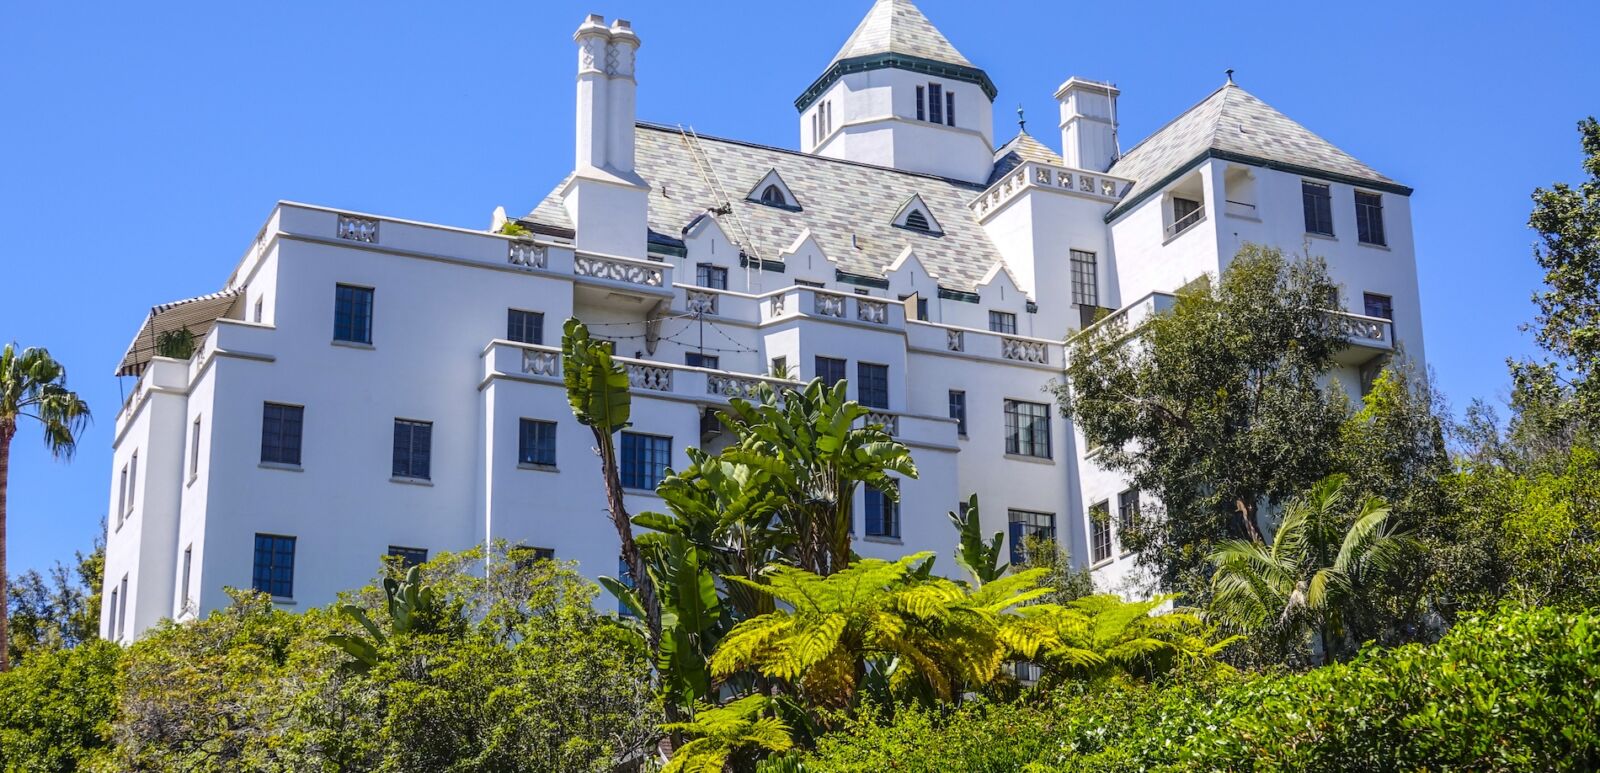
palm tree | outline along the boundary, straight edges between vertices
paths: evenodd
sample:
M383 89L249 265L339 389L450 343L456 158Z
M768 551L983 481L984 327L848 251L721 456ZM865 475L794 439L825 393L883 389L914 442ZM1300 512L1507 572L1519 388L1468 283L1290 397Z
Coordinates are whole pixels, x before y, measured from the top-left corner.
M9 655L6 543L7 496L10 444L16 433L19 418L32 418L42 425L45 444L52 455L61 459L70 459L76 448L77 437L91 416L87 404L66 386L66 369L43 348L29 348L18 352L15 344L6 344L0 351L0 673L9 669Z
M1223 622L1244 632L1274 634L1285 649L1298 636L1309 631L1324 661L1334 660L1347 649L1348 620L1368 601L1364 597L1375 577L1397 567L1416 542L1408 535L1398 533L1390 521L1390 507L1380 499L1370 496L1357 504L1354 512L1349 514L1344 475L1332 475L1316 484L1305 496L1290 502L1270 545L1243 540L1223 542L1209 559L1216 566L1210 612Z

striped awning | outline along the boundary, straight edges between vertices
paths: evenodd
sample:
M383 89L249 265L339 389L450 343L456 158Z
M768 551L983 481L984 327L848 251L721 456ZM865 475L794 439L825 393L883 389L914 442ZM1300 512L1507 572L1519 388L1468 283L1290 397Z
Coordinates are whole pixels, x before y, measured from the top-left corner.
M215 320L227 314L240 293L241 289L234 289L159 305L152 308L127 350L116 371L117 376L141 376L147 364L156 353L157 342L162 333L187 328L198 340L208 334Z

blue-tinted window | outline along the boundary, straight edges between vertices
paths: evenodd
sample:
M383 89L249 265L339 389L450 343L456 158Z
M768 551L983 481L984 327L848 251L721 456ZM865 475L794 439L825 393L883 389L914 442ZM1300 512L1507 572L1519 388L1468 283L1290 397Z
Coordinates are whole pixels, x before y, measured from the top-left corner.
M967 435L967 424L966 417L967 411L965 391L951 390L948 397L949 407L949 417L956 420L958 425L958 434L962 436Z
M822 379L824 384L830 386L846 378L846 360L817 356L815 360L815 377Z
M336 286L336 300L334 334L334 340L370 344L372 340L372 323L374 296L374 289L340 284Z
M428 556L427 549L396 546L391 545L388 549L388 555L400 559L399 563L402 568L408 568L426 563Z
M301 447L304 407L271 403L264 403L260 462L264 462L297 465L301 464Z
M869 486L865 490L865 533L869 536L896 538L900 537L899 503L884 492Z
M709 355L696 352L688 352L685 356L687 365L691 367L701 367L713 369L720 369L720 358L716 355Z
M508 309L507 340L521 343L543 345L543 314L538 312L532 312L513 309Z
M858 363L858 402L864 406L885 409L889 406L888 366L866 363Z
M1053 514L1012 509L1008 511L1011 564L1018 565L1028 562L1027 541L1038 540L1054 544L1056 537Z
M654 490L663 478L670 462L671 452L671 438L667 437L626 432L621 434L621 474L623 487L637 489Z
M557 424L553 422L528 419L520 419L519 444L519 462L525 464L552 466L556 465L556 438Z
M257 533L255 537L254 561L252 583L253 589L281 598L293 598L293 580L296 538L291 536L283 536Z
M431 422L426 422L396 419L394 425L394 436L392 476L420 479L431 479Z
M928 101L929 113L928 120L934 123L944 123L943 114L944 102L941 84L931 83L928 86Z

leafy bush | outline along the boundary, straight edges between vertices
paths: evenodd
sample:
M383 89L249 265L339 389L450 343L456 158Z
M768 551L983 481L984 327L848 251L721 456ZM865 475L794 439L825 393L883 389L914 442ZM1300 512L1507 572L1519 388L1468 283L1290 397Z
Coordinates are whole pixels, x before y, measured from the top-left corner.
M1072 685L1011 704L975 703L955 711L904 709L886 725L863 718L841 733L823 737L804 765L808 773L835 771L953 770L1014 771L1253 769L1280 770L1592 770L1600 765L1600 614L1507 606L1497 614L1466 619L1436 645L1369 651L1349 662L1297 674L1278 672L1255 676L1176 677L1154 688L1122 683L1099 688Z
M11 672L0 673L0 770L11 772L46 773L85 769L108 752L111 717L115 716L118 666L123 650L113 643L95 640L70 649L37 652Z

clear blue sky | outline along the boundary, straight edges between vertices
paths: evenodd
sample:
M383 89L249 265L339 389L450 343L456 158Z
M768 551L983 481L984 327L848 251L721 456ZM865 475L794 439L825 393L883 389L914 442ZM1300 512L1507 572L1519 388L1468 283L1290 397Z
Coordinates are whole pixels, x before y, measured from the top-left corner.
M486 227L494 206L525 213L560 179L571 163L574 51L570 35L587 11L630 18L641 36L639 116L650 121L691 124L703 133L793 147L799 135L792 101L824 67L871 2L772 3L589 0L511 3L7 3L0 12L0 339L51 347L97 415L72 465L48 461L36 430L26 426L13 445L9 541L13 571L42 566L88 545L108 504L110 435L122 395L111 371L150 305L218 290L276 201L286 199L469 227ZM1454 405L1506 393L1505 357L1528 352L1529 295L1539 282L1525 225L1532 188L1578 175L1576 120L1600 110L1600 67L1593 58L1600 3L1455 2L1437 8L1398 2L1119 3L922 0L921 7L967 57L987 70L1000 89L995 126L1008 139L1020 101L1038 137L1058 146L1052 90L1071 74L1118 83L1124 144L1140 139L1217 87L1230 66L1242 86L1377 169L1417 189L1413 203L1429 360Z

